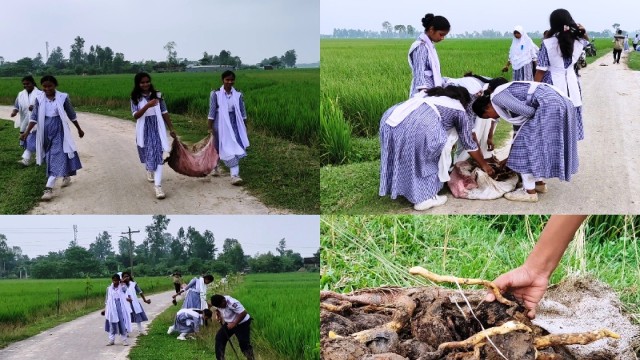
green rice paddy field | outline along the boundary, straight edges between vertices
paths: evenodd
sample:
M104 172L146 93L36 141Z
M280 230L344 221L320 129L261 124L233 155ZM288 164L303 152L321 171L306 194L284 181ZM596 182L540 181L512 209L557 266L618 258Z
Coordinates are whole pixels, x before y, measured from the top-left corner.
M111 282L111 278L87 279L33 280L0 280L0 349L10 343L36 334L42 330L98 309L104 306L105 291ZM165 277L141 277L136 279L145 293L151 293L173 289L173 284Z
M312 146L317 141L319 98L319 69L296 69L290 70L258 71L260 70L237 71L236 88L243 93L248 113L248 120L255 128L264 130L285 139ZM98 108L114 111L119 114L127 114L131 119L129 98L133 85L133 74L82 76L57 76L59 84L58 89L69 94L73 104L81 111L83 107ZM205 130L209 104L209 92L221 86L220 73L160 73L151 75L154 87L162 92L170 113L186 115L194 119L201 119ZM16 95L22 88L20 78L0 78L0 104L13 104Z
M407 204L382 200L377 195L380 151L378 137L379 122L383 113L392 106L407 99L411 80L411 71L408 63L407 52L413 40L409 39L382 40L378 39L321 39L321 69L320 137L321 159L321 208L323 213L379 213L400 210ZM504 73L500 71L507 61L511 39L447 39L436 45L441 65L442 76L458 78L471 71L477 74L492 77L503 76L511 80L511 71ZM511 126L504 122L499 122L493 141L499 146L509 137ZM611 45L604 45L605 40L595 40L600 47L598 54L602 56ZM368 194L360 196L364 188ZM534 39L535 44L540 44L540 39ZM592 62L597 58L591 57L587 62Z

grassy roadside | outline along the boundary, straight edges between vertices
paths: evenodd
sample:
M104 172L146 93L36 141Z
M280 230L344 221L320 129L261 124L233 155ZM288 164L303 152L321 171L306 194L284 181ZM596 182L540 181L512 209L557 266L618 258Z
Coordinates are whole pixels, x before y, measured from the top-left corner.
M321 288L342 292L349 292L356 289L389 285L408 286L431 285L423 279L408 275L408 268L419 265L440 274L474 278L492 279L513 268L520 266L535 244L548 216L321 216L322 277ZM550 283L555 284L565 277L575 274L588 274L610 285L620 297L628 313L640 324L640 294L638 290L640 274L640 239L638 235L638 218L634 216L591 216L573 241L551 279Z
M68 301L61 304L60 309L60 314L48 315L43 315L37 314L29 317L29 323L23 324L0 324L0 350L14 342L22 340L38 334L41 332L59 325L104 308L104 295L83 300ZM146 289L145 294L149 295L152 294L169 290L174 286L170 283L165 286L158 286ZM105 282L105 288L109 283Z
M355 214L371 214L394 213L405 211L411 207L410 203L402 197L396 200L392 200L388 197L382 197L378 196L380 169L380 147L378 138L353 138L352 143L352 150L353 158L357 160L352 163L337 166L329 165L320 168L320 206L324 214L340 213ZM495 129L494 140L495 144L505 144L511 135L511 125L502 120Z
M269 207L283 210L294 213L313 214L319 213L319 190L318 186L319 158L318 150L314 147L301 145L269 135L260 131L253 131L248 123L251 146L248 150L248 156L242 162L242 176L246 183L245 188ZM17 162L22 152L17 143L18 132L10 121L0 121L0 139L3 151L0 155L0 164L5 164L0 179L0 193L11 195L0 197L0 214L24 214L38 202L41 195L45 176L43 167L31 167L23 170ZM207 125L204 119L196 119L179 115L170 115L176 131L184 142L195 142L207 135ZM78 106L75 110L111 116L131 121L131 114L125 110L113 110L103 107Z
M257 360L298 360L319 358L319 309L319 299L317 295L318 273L291 273L289 274L254 274L234 286L226 292L240 300L255 320L251 325L251 340ZM166 335L167 328L173 324L175 315L179 307L172 307L158 315L149 326L147 336L139 337L136 345L129 354L131 360L154 359L210 359L214 357L215 334L220 327L214 320L209 326L201 327L200 332L188 341L177 341L176 334ZM239 357L236 357L229 344L226 349L226 359L243 360L237 340L234 336L232 340ZM288 288L292 291L286 294L282 291ZM313 329L313 336L309 337L309 329ZM293 291L301 289L302 293ZM308 306L310 298L312 305Z
M636 71L640 70L640 52L636 51L634 51L629 53L628 64L629 68Z

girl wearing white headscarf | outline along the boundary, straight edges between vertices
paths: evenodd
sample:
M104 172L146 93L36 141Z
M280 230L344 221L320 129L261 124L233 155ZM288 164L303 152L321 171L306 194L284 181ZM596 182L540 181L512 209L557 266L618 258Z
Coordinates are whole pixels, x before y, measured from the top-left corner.
M435 16L429 13L421 20L425 30L411 46L409 50L408 57L409 64L412 70L412 79L409 96L410 97L421 91L425 91L433 87L439 86L443 86L444 82L441 74L439 58L436 50L434 44L443 40L450 30L450 24L446 18L442 16Z
M127 335L131 330L130 315L127 309L130 306L127 302L127 287L121 283L121 276L115 273L112 277L112 285L108 286L106 290L105 309L101 312L105 317L105 330L109 335L109 341L106 346L114 345L116 335L120 334L123 346L128 346Z
M22 82L24 89L18 95L15 101L13 110L10 116L15 117L19 112L20 118L15 120L15 127L20 129L21 136L26 131L36 98L41 92L35 85L35 79L30 75L22 78ZM35 126L28 137L27 135L27 140L20 140L20 144L25 150L19 163L25 166L29 166L32 156L36 151L36 140L35 133L36 129Z
M512 42L509 53L509 58L502 71L507 72L509 68L511 64L513 71L513 81L533 81L534 71L539 49L533 42L529 36L524 31L522 26L519 25L514 27Z

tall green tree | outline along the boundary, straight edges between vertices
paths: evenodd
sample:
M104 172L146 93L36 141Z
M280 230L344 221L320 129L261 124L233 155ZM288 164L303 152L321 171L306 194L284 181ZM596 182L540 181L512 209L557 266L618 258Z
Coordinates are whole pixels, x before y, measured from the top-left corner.
M297 56L294 48L290 50L286 51L282 59L284 64L288 67L295 67Z
M237 239L226 238L224 242L222 252L219 256L217 260L227 263L231 267L233 271L239 272L243 270L246 265L244 252L241 245Z
M156 262L165 257L167 248L169 247L169 243L166 242L166 238L164 234L168 226L170 219L165 215L154 215L152 224L145 227L145 230L147 234L145 241L147 241L149 245L149 260L152 262Z
M62 48L58 46L51 53L46 63L47 66L52 66L58 69L63 69L65 66L66 61L63 52Z
M97 236L95 241L89 245L89 251L95 258L104 263L105 260L110 256L114 254L112 245L111 240L111 236L108 232L104 231Z
M71 46L71 51L69 55L69 60L72 65L81 65L85 63L85 58L84 47L85 41L82 37L78 36L74 39L74 43Z
M164 46L164 50L168 51L167 52L167 62L170 66L174 66L178 64L177 57L177 52L175 49L177 45L174 41L170 41Z

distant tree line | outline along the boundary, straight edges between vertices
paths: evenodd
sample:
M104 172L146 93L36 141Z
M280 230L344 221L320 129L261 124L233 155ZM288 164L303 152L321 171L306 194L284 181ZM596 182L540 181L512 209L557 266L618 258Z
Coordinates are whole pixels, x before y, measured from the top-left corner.
M238 239L228 238L224 240L221 251L216 247L214 234L208 230L201 233L192 227L180 228L175 236L165 231L171 219L164 215L155 215L152 224L145 227L146 238L138 244L134 242L130 243L128 237L121 236L114 247L111 234L105 231L99 233L87 249L71 241L67 249L38 256L32 259L22 253L20 246L9 247L7 237L0 233L0 278L21 278L26 276L43 279L91 277L106 277L118 271L130 268L131 258L135 275L162 276L167 275L177 269L184 273L199 274L204 271L221 275L245 271L271 273L297 271L303 268L303 259L300 254L287 249L285 238L279 241L275 255L270 252L253 256L246 256ZM319 250L314 256L319 260ZM315 268L309 268L305 270L318 270Z
M5 62L4 57L0 56L0 76L23 76L27 74L82 75L136 73L141 71L154 72L172 72L185 71L187 67L195 65L228 65L238 69L243 68L257 68L268 64L277 68L295 67L297 56L294 49L289 50L281 56L274 56L254 65L243 64L239 56L233 56L229 50L221 50L218 55L210 55L205 51L201 60L191 61L185 58L177 58L177 44L171 40L163 48L167 53L167 60L159 61L152 60L140 61L130 61L125 59L125 55L120 52L116 52L108 46L92 45L85 52L85 40L78 35L74 40L67 59L63 50L60 46L54 48L45 60L40 52L33 58L25 57L13 62Z
M393 25L388 21L382 22L382 30L378 31L355 29L334 29L332 34L321 35L322 38L379 38L383 39L398 38L412 38L416 37L424 30L422 26L416 27L409 25ZM507 31L502 32L496 30L490 29L488 30L476 31L470 32L449 34L447 37L452 38L513 38L513 31ZM611 38L614 34L613 30L606 29L602 31L588 31L590 38ZM544 31L536 31L527 33L532 38L542 38ZM613 24L614 31L619 28L620 24ZM627 32L633 34L640 32L638 30Z

